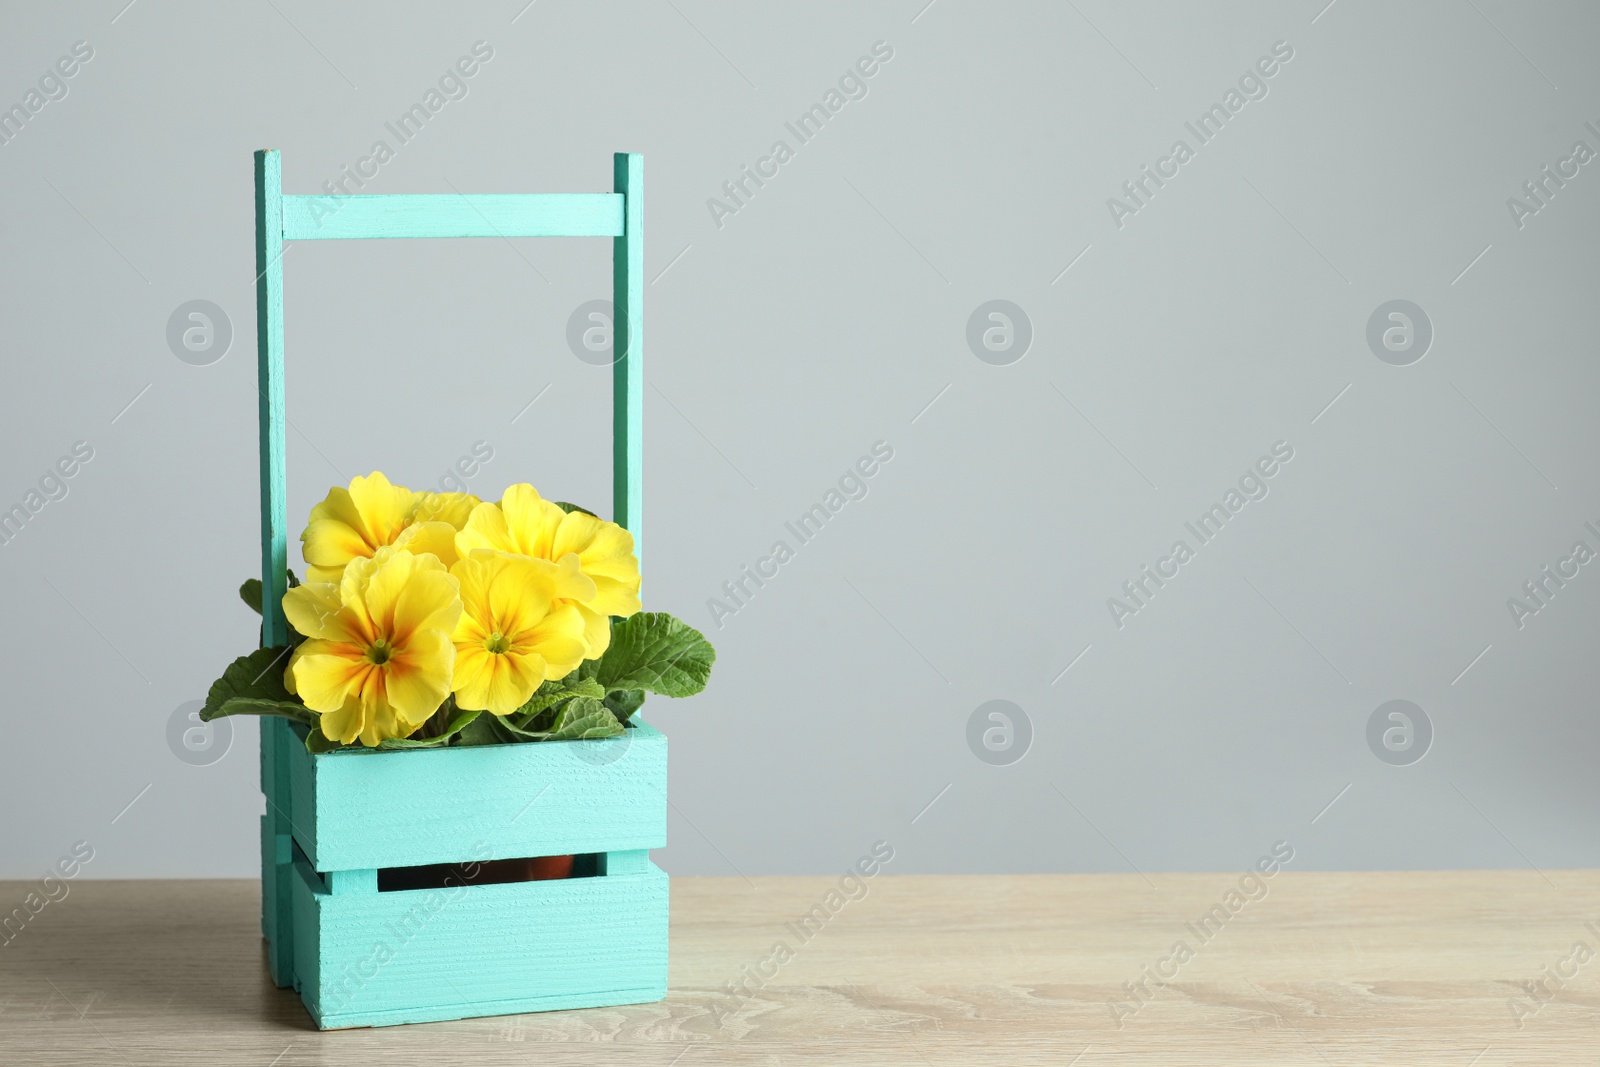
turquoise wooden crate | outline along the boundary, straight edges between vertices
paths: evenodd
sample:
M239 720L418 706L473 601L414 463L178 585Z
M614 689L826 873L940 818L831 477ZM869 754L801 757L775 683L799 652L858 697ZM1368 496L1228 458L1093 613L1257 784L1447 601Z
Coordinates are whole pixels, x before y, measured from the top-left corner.
M615 739L379 753L339 752L311 756L298 741L286 749L291 872L287 909L293 982L318 1025L324 1029L661 1000L666 992L668 878L648 860L648 849L665 844L666 737L642 722ZM471 886L460 876L443 888L382 891L379 869L575 853L587 859L581 878Z
M665 845L666 738L636 716L625 736L606 740L404 751L307 753L301 728L277 718L262 720L262 925L274 982L297 990L320 1028L368 1026L661 1000L666 993L668 878L649 861L648 850ZM562 236L609 237L613 243L613 514L641 546L642 460L642 157L627 152L614 155L614 192L581 194L296 196L282 194L278 152L255 153L264 646L281 646L289 633L281 609L287 563L282 255L286 240ZM454 865L463 874L482 861L577 855L574 878L472 885L462 876L442 888L397 889L397 872L429 865Z

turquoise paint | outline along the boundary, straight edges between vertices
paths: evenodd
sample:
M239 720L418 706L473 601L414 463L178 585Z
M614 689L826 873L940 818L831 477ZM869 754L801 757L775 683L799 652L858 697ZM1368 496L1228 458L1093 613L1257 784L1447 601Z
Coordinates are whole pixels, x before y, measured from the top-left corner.
M282 196L282 240L489 237L613 237L623 233L624 197L613 193L529 194L447 194Z
M334 752L313 756L298 742L288 747L289 787L294 840L317 872L524 857L663 848L666 841L667 738L648 724L639 723L621 737L596 741L565 741L383 752Z
M308 964L298 973L302 999L321 1029L453 1019L485 1015L650 1002L663 999L666 992L669 880L655 865L627 875L391 892L364 896L327 894L303 857L298 861L294 893L297 957Z
M640 154L618 153L614 157L614 187L625 199L623 230L613 241L613 345L618 357L613 364L613 520L632 532L642 568L642 432L644 379L643 314L643 160Z

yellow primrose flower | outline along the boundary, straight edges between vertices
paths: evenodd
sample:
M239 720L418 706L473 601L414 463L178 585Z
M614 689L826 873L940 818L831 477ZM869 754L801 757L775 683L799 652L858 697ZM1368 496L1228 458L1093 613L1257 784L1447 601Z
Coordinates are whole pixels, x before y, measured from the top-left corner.
M448 569L459 559L455 544L455 536L465 524L471 512L482 501L470 494L455 492L418 492L413 506L410 525L403 530L395 542L397 546L415 554L430 553L435 554Z
M348 488L332 487L323 501L312 508L309 523L301 537L309 582L338 582L345 566L354 559L371 558L378 548L393 544L415 553L433 552L447 568L456 560L454 536L480 501L470 494L417 492L391 484L381 472L354 478Z
M358 738L369 748L385 738L409 736L431 716L450 693L455 651L450 636L463 609L456 581L433 555L413 555L394 546L379 546L371 556L351 560L338 583L309 583L289 590L282 602L287 619L305 638L292 655L284 678L287 688L321 716L321 729L326 737L348 745Z
M578 570L594 584L595 594L587 598L561 595L578 608L584 618L587 658L597 658L610 644L610 616L627 617L641 610L639 595L641 580L632 534L618 525L579 511L567 513L554 503L541 498L532 485L520 484L507 487L499 504L482 503L475 507L455 542L462 559L480 552L502 552L560 563L574 555Z
M578 608L563 597L594 597L594 583L577 570L575 558L563 565L537 559L486 552L477 557L461 559L450 571L459 583L463 610L452 634L456 656L452 682L457 706L465 710L486 709L496 715L507 715L522 706L546 679L559 679L574 670L585 657L584 620Z

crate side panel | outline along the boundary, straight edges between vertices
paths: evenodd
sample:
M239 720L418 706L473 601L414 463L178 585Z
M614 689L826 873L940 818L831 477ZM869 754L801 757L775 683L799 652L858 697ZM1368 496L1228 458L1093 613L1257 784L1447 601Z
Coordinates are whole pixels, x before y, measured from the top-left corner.
M513 1011L645 1002L665 997L668 941L668 877L653 866L643 874L349 896L309 893L318 911L320 984L312 1014L323 1028L464 1017Z
M314 779L315 820L296 817L296 835L317 871L375 868L664 847L666 838L666 737L643 723L623 737L604 741L555 742L374 753L300 755Z
M314 1019L320 1015L319 994L325 978L322 969L320 919L317 900L323 893L320 877L312 870L303 856L294 856L291 883L291 906L293 913L294 963L293 984Z
M286 726L282 730L284 741L279 748L279 756L287 765L287 778L289 809L284 813L288 831L305 855L313 858L316 854L317 833L316 802L316 759L306 749L299 732Z

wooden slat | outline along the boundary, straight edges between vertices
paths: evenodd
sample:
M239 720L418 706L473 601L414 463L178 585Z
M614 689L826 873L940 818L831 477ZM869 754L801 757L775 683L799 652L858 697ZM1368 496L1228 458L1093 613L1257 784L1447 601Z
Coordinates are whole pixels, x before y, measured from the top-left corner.
M667 738L642 722L623 739L444 748L404 752L307 754L302 744L288 748L295 839L318 872L658 848L666 844ZM595 746L618 746L622 753L612 761L583 759L576 746L589 753L606 751Z
M648 850L627 850L610 852L605 855L605 876L625 875L641 873L651 868L650 854Z
M531 194L459 194L452 193L331 196L282 196L282 239L288 240L489 237L614 237L623 233L623 197L607 193Z
M376 894L378 890L378 872L374 867L365 869L330 871L323 874L322 879L327 893L334 896Z
M633 875L469 886L355 895L322 892L315 874L302 863L295 885L296 922L318 930L314 968L302 967L299 976L303 1000L323 1029L397 1024L568 1008L647 1003L663 999L667 990L669 878L652 864Z
M256 216L256 274L258 357L258 388L263 614L262 646L277 647L287 644L287 630L281 604L286 587L287 548L282 271L283 242L277 228L271 223L281 214L281 164L277 150L255 152Z
M267 648L287 644L287 628L281 606L286 584L286 511L284 382L283 371L282 241L277 221L281 215L281 165L277 150L255 152L256 268L261 559L263 590L262 642ZM293 946L290 883L292 872L285 850L291 832L288 811L288 770L283 754L288 724L276 718L261 722L261 788L267 802L262 832L263 928L269 939L272 977L279 986L290 984L293 974Z
M642 562L642 426L644 381L642 328L644 286L643 157L635 152L614 154L614 188L625 199L624 224L613 244L613 341L617 358L613 366L613 520L633 533L636 553Z

